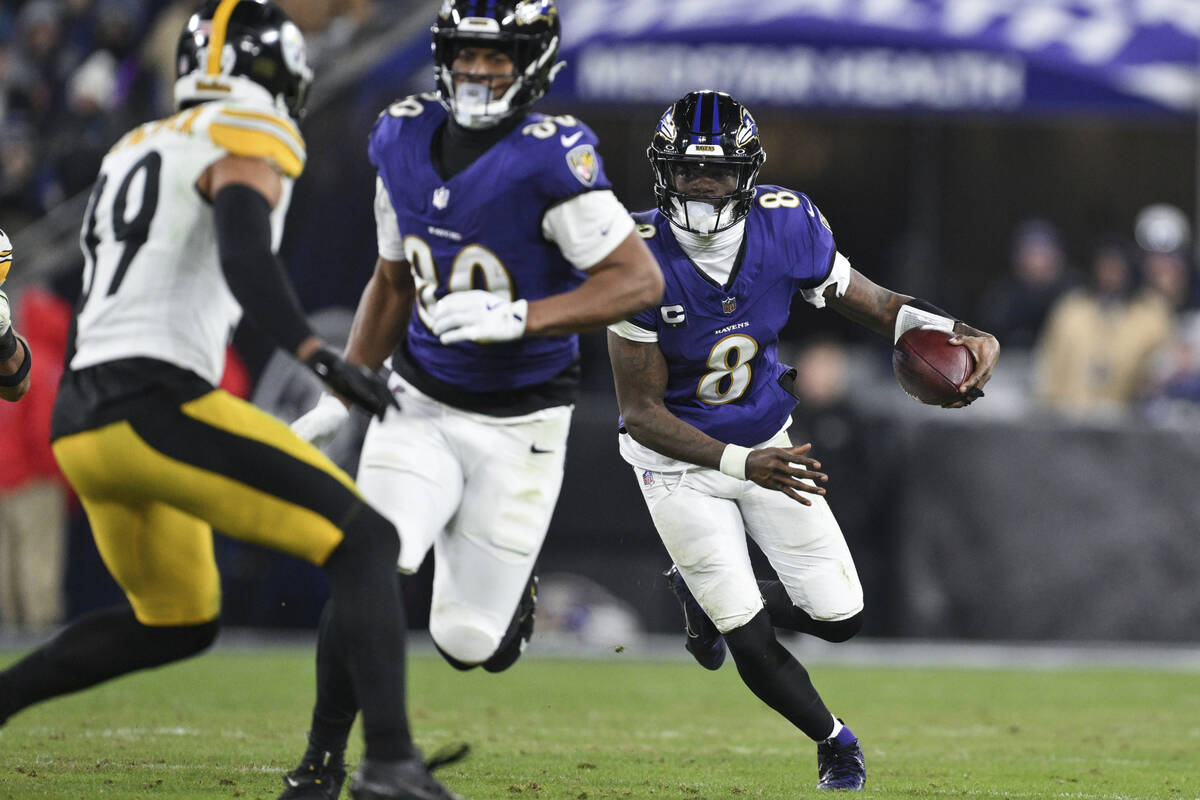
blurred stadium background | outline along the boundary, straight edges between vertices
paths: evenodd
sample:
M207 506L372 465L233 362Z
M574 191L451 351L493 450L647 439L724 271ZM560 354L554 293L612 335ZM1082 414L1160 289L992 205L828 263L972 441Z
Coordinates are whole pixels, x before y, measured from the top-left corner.
M882 638L1068 641L1200 642L1200 311L1194 236L1200 178L1200 3L1195 0L725 0L561 0L566 67L539 110L578 115L598 132L608 174L628 208L653 205L645 145L664 106L691 88L727 89L755 111L769 155L761 179L807 192L830 219L841 249L858 269L882 285L932 300L998 335L1005 350L985 401L960 412L923 407L902 394L890 376L890 345L828 313L798 306L785 343L806 387L793 434L813 443L830 476L830 498L859 564L869 603L865 635ZM78 229L99 158L124 129L169 112L175 40L192 0L5 0L0 12L0 225L14 238L16 259L8 284L23 332L39 328L38 296L74 301L79 281ZM341 339L375 259L372 171L364 153L374 116L394 98L433 88L428 29L441 0L278 0L307 32L318 77L303 125L311 156L293 201L283 253L305 307L329 338ZM544 599L538 627L594 644L679 628L678 611L659 574L669 564L615 443L616 411L602 334L583 337L586 391L576 413L564 491L541 562ZM325 592L318 570L225 540L219 542L227 625L279 628L313 626ZM288 420L312 404L318 389L244 326L235 338L231 386ZM63 614L69 616L118 599L74 504L61 556L48 545L44 557L62 565ZM0 476L0 507L38 473ZM1096 248L1117 256L1123 281L1104 283ZM0 420L0 453L17 451L10 439L34 425ZM349 434L337 443L339 458L352 466L356 444ZM24 618L18 601L5 626L48 624ZM1065 307L1087 301L1086 327ZM0 584L21 579L10 560ZM420 583L409 598L420 622ZM1055 380L1074 370L1079 378L1064 388Z

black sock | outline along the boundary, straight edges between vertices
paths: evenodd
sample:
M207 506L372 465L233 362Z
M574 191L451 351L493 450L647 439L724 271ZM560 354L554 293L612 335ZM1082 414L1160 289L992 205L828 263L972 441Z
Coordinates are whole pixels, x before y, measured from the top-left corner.
M346 745L358 709L358 705L350 675L346 668L332 623L334 602L331 598L324 607L319 621L316 656L317 695L303 763L324 763L324 753L332 754L329 764L340 767L343 763Z
M414 753L405 705L405 617L396 582L398 539L394 526L364 502L343 529L345 538L324 565L330 579L331 601L328 626L335 647L326 647L321 657L340 659L349 678L355 700L362 711L366 758L377 761L393 761L411 757Z
M806 670L777 640L765 608L746 624L725 634L725 640L743 680L755 695L815 741L819 741L828 736L833 718L812 683Z
M758 580L761 595L773 626L815 636L829 642L843 642L851 638L861 630L863 622L863 611L844 620L830 621L815 620L801 609L795 606L782 583L777 580L772 581Z
M37 702L84 689L121 675L175 661L203 651L215 640L219 627L218 620L192 626L147 626L139 623L128 606L120 606L94 612L76 620L43 645L0 674L0 724L15 713Z

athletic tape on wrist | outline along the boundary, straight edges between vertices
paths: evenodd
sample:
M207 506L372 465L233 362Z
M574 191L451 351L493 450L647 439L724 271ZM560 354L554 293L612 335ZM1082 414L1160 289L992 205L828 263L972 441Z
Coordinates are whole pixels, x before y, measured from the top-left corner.
M903 333L910 329L920 327L931 327L952 333L957 320L948 313L926 301L918 299L913 299L901 306L896 317L893 334L893 343L897 342Z
M751 448L731 444L727 444L722 453L719 469L722 473L740 480L746 480L745 472L746 464Z

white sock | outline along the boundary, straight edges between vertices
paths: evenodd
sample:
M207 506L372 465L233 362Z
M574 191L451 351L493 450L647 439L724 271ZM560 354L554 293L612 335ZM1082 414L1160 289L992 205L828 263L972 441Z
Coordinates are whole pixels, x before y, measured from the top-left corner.
M834 739L840 733L844 726L836 717L833 720L833 727L826 739Z

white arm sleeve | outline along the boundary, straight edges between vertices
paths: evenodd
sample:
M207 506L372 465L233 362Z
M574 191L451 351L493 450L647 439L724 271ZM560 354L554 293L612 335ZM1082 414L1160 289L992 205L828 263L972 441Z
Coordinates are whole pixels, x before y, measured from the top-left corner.
M626 320L623 320L607 326L608 330L617 335L628 340L644 343L653 343L658 341L657 331L648 330Z
M586 271L608 256L634 229L634 223L627 210L610 190L597 190L575 196L551 208L542 219L542 232L546 239L557 244L566 259L577 268Z
M379 256L390 261L402 261L406 260L395 211L382 179L377 176L374 210L376 220L378 251Z
M846 257L837 251L830 272L826 279L817 287L802 290L802 295L806 301L816 308L825 308L825 302L824 292L831 285L836 286L836 296L840 297L844 295L849 285L851 269L850 263Z

